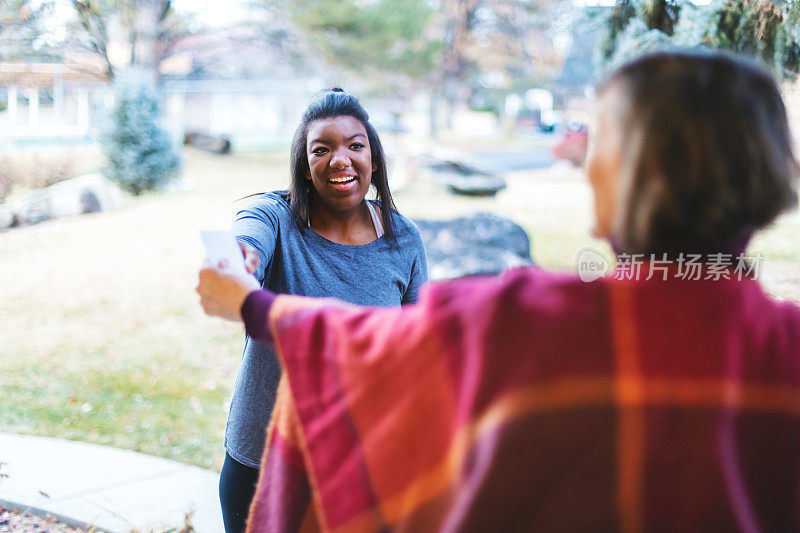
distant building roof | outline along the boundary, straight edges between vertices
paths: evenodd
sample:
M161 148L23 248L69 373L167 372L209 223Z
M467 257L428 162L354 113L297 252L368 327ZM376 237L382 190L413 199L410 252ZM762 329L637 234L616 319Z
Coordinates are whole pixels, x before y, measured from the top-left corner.
M32 87L51 86L58 81L66 83L93 83L109 81L108 75L92 67L80 65L70 65L58 63L0 63L0 86L21 86Z

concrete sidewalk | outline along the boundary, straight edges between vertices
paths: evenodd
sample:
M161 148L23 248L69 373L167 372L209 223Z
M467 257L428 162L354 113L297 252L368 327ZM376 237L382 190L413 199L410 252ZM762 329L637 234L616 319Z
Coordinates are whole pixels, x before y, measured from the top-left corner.
M0 503L13 503L17 507L43 510L81 524L90 524L111 532L126 532L157 533L174 528L180 532L186 513L192 512L191 523L198 533L215 533L224 531L218 496L218 474L201 468L134 452L90 444L49 438L0 433L0 462L5 463L0 471L9 477L0 478Z

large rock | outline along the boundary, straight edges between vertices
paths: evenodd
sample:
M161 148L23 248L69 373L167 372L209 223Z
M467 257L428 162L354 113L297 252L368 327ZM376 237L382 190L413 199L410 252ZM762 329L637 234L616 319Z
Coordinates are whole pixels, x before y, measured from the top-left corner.
M422 163L431 180L446 187L453 193L474 196L492 196L506 187L506 179L495 173L468 163L447 159L430 158L422 158Z
M31 225L43 222L53 218L49 197L45 189L34 191L11 204L11 206L14 215L13 217L12 226L20 226Z
M449 220L414 220L421 232L427 253L429 276L431 280L437 280L484 274L497 274L508 268L533 264L530 254L530 242L526 233L521 227L514 223L491 213L480 212L470 216Z
M15 215L13 210L9 204L0 204L0 231L10 227L14 224L15 219Z
M53 218L117 209L124 204L126 197L125 193L113 182L100 173L94 173L81 176L58 183L44 190L49 197Z
M56 218L116 209L125 202L125 193L115 184L100 173L93 173L66 180L46 188L29 193L13 203L0 205L0 230L12 226L21 226L33 224Z
M187 132L184 136L184 144L193 146L201 150L219 154L229 154L231 151L231 142L229 138L225 136L215 136L200 132Z

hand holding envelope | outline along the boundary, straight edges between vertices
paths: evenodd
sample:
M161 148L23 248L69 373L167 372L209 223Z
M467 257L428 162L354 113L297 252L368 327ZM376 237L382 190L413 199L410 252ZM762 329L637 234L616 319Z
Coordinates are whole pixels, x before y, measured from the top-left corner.
M255 270L259 260L258 253L251 247L238 243L228 231L201 231L201 238L206 248L207 258L200 271L198 284L196 290L200 296L202 306L206 314L234 321L241 321L241 307L248 294L261 288L259 283L252 274Z

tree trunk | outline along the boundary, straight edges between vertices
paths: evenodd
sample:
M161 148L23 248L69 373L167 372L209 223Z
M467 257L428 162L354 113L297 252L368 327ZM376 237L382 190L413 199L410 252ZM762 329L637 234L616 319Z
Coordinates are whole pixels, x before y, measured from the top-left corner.
M438 140L439 136L439 130L438 117L441 100L441 88L439 84L435 84L431 90L429 110L430 137L435 140Z
M164 3L160 0L140 0L137 4L133 27L130 31L139 37L136 41L136 48L134 52L135 64L150 72L157 74L156 42L159 32L160 18Z

